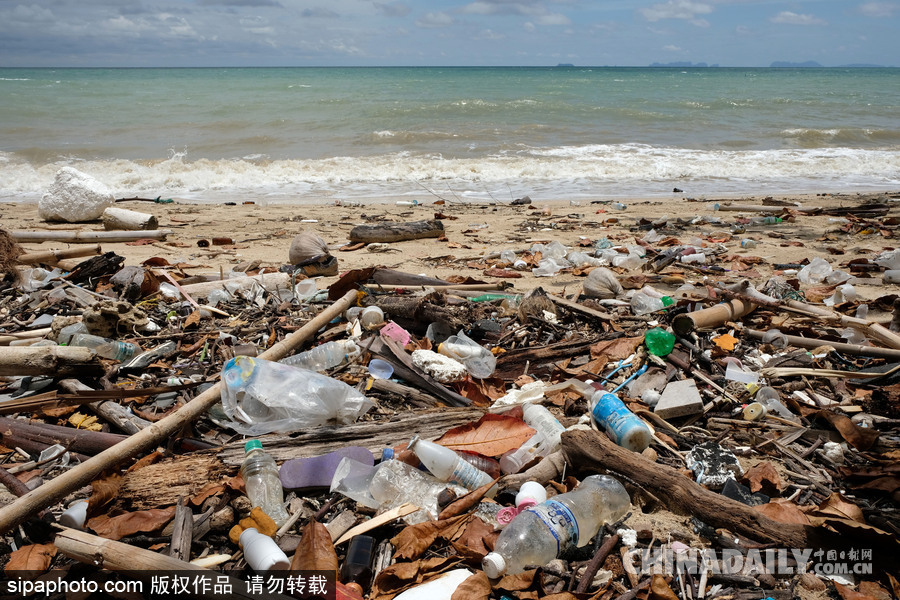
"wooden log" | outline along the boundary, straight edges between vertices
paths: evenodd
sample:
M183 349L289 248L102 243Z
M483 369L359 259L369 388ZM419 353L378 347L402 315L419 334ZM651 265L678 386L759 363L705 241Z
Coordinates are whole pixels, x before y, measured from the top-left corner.
M663 501L669 509L677 514L693 516L714 527L722 527L748 538L789 548L834 547L841 542L841 537L813 527L774 521L748 506L704 488L672 468L652 462L640 454L621 448L598 431L565 431L562 436L562 450L568 463L581 471L595 473L604 471L627 478L644 487Z
M143 580L145 593L149 591L152 577L164 573L189 573L189 596L214 600L250 600L261 596L249 593L246 582L223 573L206 569L166 555L72 529L65 529L55 536L53 543L59 551L70 558L97 568L126 573L128 577ZM290 600L289 596L266 592L264 597ZM202 574L205 585L198 579Z
M119 231L123 230L128 231L154 230L158 228L158 220L153 214L146 213L113 207L107 207L101 216L104 227L107 231L115 230Z
M451 285L447 281L422 275L408 273L394 269L382 268L375 268L372 273L371 279L379 284L392 287L400 285L431 287L438 285Z
M221 383L217 383L211 388L202 393L170 415L87 461L65 472L7 506L0 507L0 534L5 533L49 505L60 500L73 491L89 483L101 473L131 459L181 430L187 424L203 415L220 399ZM347 293L295 332L263 353L260 358L275 361L279 360L294 350L357 301L357 294L354 290Z
M502 379L514 379L523 373L526 363L530 363L532 370L535 364L542 364L580 355L589 351L590 346L598 342L599 338L586 340L580 339L573 341L566 341L552 344L545 346L516 349L497 355L497 366L493 376Z
M445 322L455 331L471 322L472 318L467 307L459 306L451 308L432 301L432 296L405 297L401 296L385 295L376 297L376 305L393 318L405 319L419 325L423 330L429 323L438 322ZM439 295L438 302L442 299Z
M128 242L143 239L165 240L167 236L172 234L172 230L155 230L130 232L124 231L36 231L14 230L9 232L15 241L22 243L38 243L46 241L53 241L71 243L93 243L98 241L113 242Z
M352 243L363 243L394 242L427 238L434 238L441 237L444 233L443 223L439 220L428 220L403 223L364 225L358 225L350 231L349 238Z
M70 451L87 455L95 455L114 446L128 437L122 435L54 425L33 421L0 417L0 440L7 447L11 448L28 445L34 447L39 451L56 444L64 446ZM29 440L34 444L25 444Z
M877 358L881 358L892 361L900 361L900 349L886 348L845 343L793 335L783 335L788 345L806 349L813 349L825 346L833 347L837 351L844 354ZM741 333L751 339L762 341L768 332L745 329Z
M101 254L102 250L100 245L96 245L91 247L76 248L61 250L54 250L21 254L17 259L19 264L26 264L31 265L40 264L57 265L61 260L78 258Z
M211 483L220 482L227 476L236 474L236 469L223 463L215 456L213 451L201 451L195 453L175 456L144 467L137 471L126 473L123 478L121 487L117 494L114 507L126 510L142 510L170 506L176 504L181 497L190 498L196 495L202 488Z
M129 410L114 401L98 401L87 404L92 410L122 431L128 434L133 434L150 425L149 421L135 415ZM60 387L73 394L95 390L75 379L64 379L59 382Z
M85 376L96 375L102 375L103 369L92 350L85 347L65 346L18 347L0 346L0 376L23 376L46 375L62 376L81 375Z

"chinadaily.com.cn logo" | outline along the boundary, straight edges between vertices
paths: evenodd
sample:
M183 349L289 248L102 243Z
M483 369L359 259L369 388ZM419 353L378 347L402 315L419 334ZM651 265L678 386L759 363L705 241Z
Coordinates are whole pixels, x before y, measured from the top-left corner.
M755 574L768 573L774 575L791 575L809 572L819 575L872 575L872 549L829 550L797 549L753 549L743 552L739 550L688 549L674 549L670 547L650 549L633 549L627 553L624 561L626 571L636 575L653 574L672 575L680 573L699 575L705 573L751 576Z

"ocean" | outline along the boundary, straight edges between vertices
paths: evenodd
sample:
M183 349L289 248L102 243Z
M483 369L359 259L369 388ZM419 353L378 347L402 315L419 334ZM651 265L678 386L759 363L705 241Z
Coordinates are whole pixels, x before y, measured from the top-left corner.
M72 166L104 182L117 197L169 197L191 202L317 203L344 200L372 202L422 198L504 202L527 195L536 200L671 197L677 187L688 197L829 192L894 191L900 188L900 69L880 68L498 68L374 68L0 69L0 201L37 202L62 166Z

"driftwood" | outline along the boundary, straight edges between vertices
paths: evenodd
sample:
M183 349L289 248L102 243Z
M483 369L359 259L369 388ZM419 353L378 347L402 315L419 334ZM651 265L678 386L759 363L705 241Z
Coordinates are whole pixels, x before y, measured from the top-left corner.
M79 375L86 376L103 375L103 369L92 350L86 347L66 346L17 347L0 346L0 376L24 376L45 375L64 376Z
M426 407L432 407L437 405L441 402L437 397L426 393L416 388L393 381L390 379L372 379L371 388L380 391L399 395L404 397L407 401L415 406Z
M792 335L784 335L785 340L789 346L807 349L813 349L828 345L842 354L886 359L890 361L900 361L900 350L891 348L885 348L852 344ZM744 329L741 334L755 340L762 341L768 332Z
M29 339L33 339L37 342L37 338L42 338L51 333L52 329L48 326L47 328L43 328L20 332L3 335L0 335L0 346L8 345L12 342Z
M110 207L105 209L102 215L102 221L106 230L123 231L155 230L158 226L158 221L155 215L113 207Z
M562 448L568 464L583 472L605 472L623 477L645 488L663 501L670 510L678 514L691 515L712 526L725 528L740 535L765 543L775 544L790 548L837 547L844 541L840 536L809 526L774 521L749 506L706 489L672 468L652 462L640 454L621 448L597 431L567 431L562 434Z
M202 452L178 456L145 466L138 470L124 475L121 488L117 494L115 507L127 510L142 510L170 506L176 504L181 497L188 498L195 496L202 488L212 482L218 482L228 475L235 475L234 470L220 462L214 455Z
M52 445L59 444L65 447L70 451L87 455L95 455L116 445L128 437L123 435L73 428L23 420L0 417L0 442L8 448L21 447L33 452L39 452Z
M72 529L66 529L56 535L53 543L59 551L70 558L95 567L115 572L126 572L129 577L143 579L146 591L150 587L152 577L162 573L190 573L205 576L205 584L191 585L191 596L199 598L208 598L212 600L232 600L258 598L260 596L248 593L246 583L229 575L214 571L156 552L140 548L121 542L106 539L84 532ZM269 592L265 594L265 598L276 598L280 600L289 600L290 597ZM220 586L227 582L231 589L231 593L225 593Z
M172 234L172 230L157 230L128 232L124 231L36 231L14 230L9 232L15 241L22 243L37 243L47 241L54 241L70 243L93 243L98 241L113 242L126 242L145 239L165 240L167 236Z
M375 305L396 320L405 320L418 325L423 329L428 323L439 322L447 323L454 331L467 325L471 321L463 307L456 307L456 311L432 301L432 296L416 297L386 295L377 297Z
M586 353L591 345L597 343L598 338L585 340L567 341L552 344L547 346L516 349L500 354L497 358L497 365L494 376L505 379L514 379L523 373L527 362L530 366L528 370L533 371L535 364L541 364L581 355Z
M54 250L22 254L18 256L18 263L31 265L42 264L56 265L61 260L85 257L100 254L101 250L100 244L92 247L75 248L63 250Z
M65 472L7 506L0 508L0 533L5 533L49 505L60 500L73 491L88 484L104 471L113 468L147 450L174 434L206 412L220 397L221 383L217 383L172 414L124 440L115 446ZM348 293L317 315L298 330L259 356L263 359L277 361L293 351L355 302L358 294L354 291Z
M133 434L150 425L149 421L135 415L128 409L113 401L95 401L87 404L92 410L122 431L128 434ZM73 394L95 390L75 379L64 379L59 382L60 387Z
M440 238L444 233L443 223L439 220L429 220L404 223L365 225L358 225L350 231L349 238L352 243L363 243L394 242L427 238Z

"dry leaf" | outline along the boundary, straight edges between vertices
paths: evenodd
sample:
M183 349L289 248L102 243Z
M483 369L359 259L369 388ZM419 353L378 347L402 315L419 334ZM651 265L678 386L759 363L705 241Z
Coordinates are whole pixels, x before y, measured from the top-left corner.
M99 514L102 510L116 498L123 483L123 479L121 475L114 473L104 478L91 481L92 492L89 498L88 516Z
M870 449L875 443L879 435L878 431L868 428L862 428L853 423L850 418L827 410L823 410L816 413L816 417L821 417L825 419L839 432L843 439L855 448L864 451Z
M7 572L16 571L37 571L42 572L46 571L49 567L53 558L57 552L57 548L52 544L31 544L22 547L10 554L10 558L3 570Z
M834 580L835 587L843 600L878 600L873 596L855 591L848 587L841 584Z
M458 567L460 562L458 557L439 557L420 561L396 563L383 569L375 579L368 600L388 600L405 590L425 582L448 570Z
M450 519L435 521L430 521L405 527L401 532L391 539L391 544L396 548L395 559L400 560L413 560L423 555L433 542L439 538L452 539L466 522L468 515L461 515Z
M748 485L752 492L756 492L760 491L769 496L779 495L783 488L783 483L779 475L774 466L771 462L765 461L750 468L743 476L743 482Z
M649 600L679 600L678 596L677 596L667 583L665 577L660 574L653 574L651 582Z
M506 416L488 413L483 416L477 423L471 423L449 430L435 442L454 450L464 450L492 457L498 457L510 450L517 449L535 434L535 430L519 419Z
M592 357L606 356L610 360L620 360L629 357L643 341L643 336L637 337L623 337L612 340L600 342L591 346L590 351Z
M442 510L438 517L439 520L447 519L469 511L470 509L479 504L484 497L496 484L496 479L476 489L453 501Z
M775 499L764 505L753 506L752 509L761 513L771 519L782 523L808 525L810 521L806 514L800 508L797 504L781 499Z
M136 471L144 467L155 463L164 458L165 454L158 450L150 454L141 458L126 470L129 473Z
M189 503L195 506L200 506L208 498L219 494L225 490L225 484L218 482L209 482L191 498L189 499Z
M314 519L310 519L309 523L304 527L301 539L292 558L291 565L291 570L314 570L333 571L337 573L339 565L337 556L331 536L325 526Z
M157 531L167 524L174 516L176 508L174 506L164 509L151 509L126 513L112 517L101 515L89 520L87 526L101 537L114 540L141 532L147 533Z
M499 534L492 525L485 522L479 517L475 515L470 515L469 519L465 522L465 526L459 529L457 534L452 541L455 546L460 546L471 553L480 561L494 547L494 543Z
M865 518L861 509L855 504L845 499L837 492L833 493L811 513L817 516L827 517L831 516L842 519L847 519L861 523L866 523Z
M489 600L492 589L490 581L487 576L483 571L478 571L460 584L452 594L450 600Z

